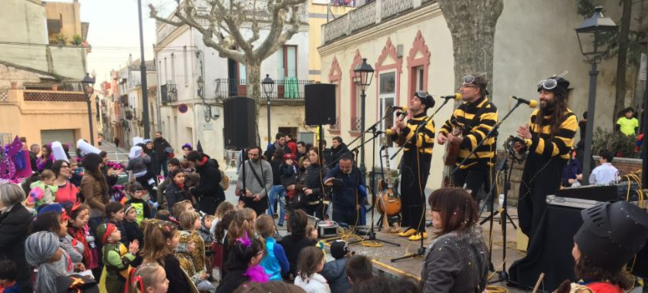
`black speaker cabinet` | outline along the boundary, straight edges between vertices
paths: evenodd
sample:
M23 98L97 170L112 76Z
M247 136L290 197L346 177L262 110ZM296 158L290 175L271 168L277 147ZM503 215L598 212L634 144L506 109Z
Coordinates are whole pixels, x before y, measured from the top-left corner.
M224 108L224 128L225 148L242 149L256 146L255 117L255 103L252 98L244 97L232 97L224 100L223 104Z
M307 125L317 125L336 124L336 84L309 84L305 86L305 121Z

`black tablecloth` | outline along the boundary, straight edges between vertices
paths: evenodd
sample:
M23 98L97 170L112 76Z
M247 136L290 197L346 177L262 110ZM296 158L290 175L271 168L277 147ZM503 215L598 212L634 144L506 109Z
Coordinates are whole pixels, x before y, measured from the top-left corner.
M541 222L533 239L529 244L527 256L513 263L509 271L511 281L521 288L530 288L534 287L541 273L545 273L541 289L552 293L564 280L576 281L574 271L575 262L571 253L573 246L573 237L583 223L580 213L582 209L548 205ZM644 248L639 254L632 273L639 276L648 277L648 247Z

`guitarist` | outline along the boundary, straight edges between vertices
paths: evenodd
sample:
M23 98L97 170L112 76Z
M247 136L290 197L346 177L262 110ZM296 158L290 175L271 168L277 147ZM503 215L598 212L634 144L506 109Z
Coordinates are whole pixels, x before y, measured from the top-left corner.
M435 102L432 96L424 91L417 91L409 102L409 110L412 116L407 122L397 118L394 126L387 132L392 135L392 140L405 142L403 155L400 163L401 173L401 181L402 221L401 226L405 228L398 236L409 237L409 241L418 241L422 238L428 238L425 229L425 208L426 208L424 191L429 173L431 162L435 131L432 118L418 130L419 125L423 124L428 117L426 112L434 106Z
M459 154L455 165L458 169L453 175L454 186L467 188L479 205L479 192L483 186L486 191L490 189L491 175L491 170L494 165L496 154L496 135L486 140L464 164L459 165L482 140L498 121L498 114L497 109L493 103L489 101L487 88L488 82L484 76L478 75L470 75L463 78L463 83L460 89L463 103L455 110L451 118L445 122L437 135L437 143L443 146L446 142L459 147ZM452 130L462 130L457 132Z

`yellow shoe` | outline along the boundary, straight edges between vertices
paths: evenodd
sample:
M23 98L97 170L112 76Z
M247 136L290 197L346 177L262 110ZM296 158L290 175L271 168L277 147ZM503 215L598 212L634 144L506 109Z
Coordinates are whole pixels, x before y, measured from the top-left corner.
M409 228L403 232L399 232L401 233L397 234L401 237L409 237L415 234L417 229Z
M427 239L427 232L422 232L424 233L417 233L409 237L409 240L412 241L420 241L421 239L421 235L423 235L423 238L426 239Z

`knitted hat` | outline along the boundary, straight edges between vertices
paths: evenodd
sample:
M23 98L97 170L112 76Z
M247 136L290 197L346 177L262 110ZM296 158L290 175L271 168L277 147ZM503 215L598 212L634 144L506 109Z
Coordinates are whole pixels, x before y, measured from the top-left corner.
M284 161L289 159L294 160L295 158L293 154L291 153L286 153L288 154L284 154L283 159Z
M423 104L427 105L427 109L434 107L435 103L435 101L433 97L426 92L424 91L417 91L414 95L414 97L419 98Z
M106 244L107 241L110 236L116 229L115 225L111 223L104 223L106 224L102 224L97 227L97 235L100 239L102 244Z
M194 150L193 149L192 145L189 143L185 143L182 147L183 151L184 149L188 149L190 151Z
M335 258L336 259L340 259L345 257L350 251L347 242L343 240L337 240L331 244L330 249L331 256Z
M39 216L45 213L52 212L59 214L61 214L61 220L66 221L69 219L69 218L66 211L63 207L63 206L57 203L52 203L54 204L49 204L42 207L38 212L38 216Z
M643 248L648 238L648 213L637 206L624 201L620 201L612 204L608 203L595 206L580 212L584 222L574 237L574 241L577 243L582 255L586 256L594 265L611 270L619 270L627 263Z

